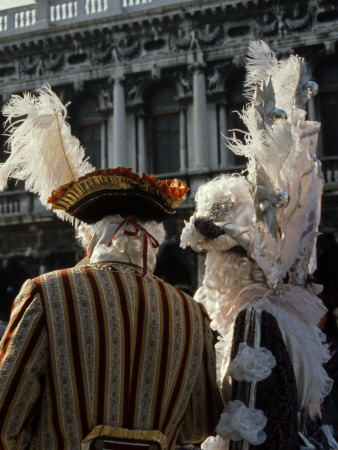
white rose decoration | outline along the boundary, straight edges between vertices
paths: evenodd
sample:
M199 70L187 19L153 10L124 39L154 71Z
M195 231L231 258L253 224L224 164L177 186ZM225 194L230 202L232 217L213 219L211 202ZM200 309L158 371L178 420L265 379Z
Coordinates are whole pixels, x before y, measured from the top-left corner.
M247 408L244 403L236 399L235 401L229 402L224 409L219 422L216 428L216 432L224 439L229 438L234 441L238 441L243 439L254 445L261 445L266 439L266 433L262 430L266 427L267 420L262 411L251 408Z
M255 349L251 348L245 343L241 343L237 354L235 358L229 366L229 374L237 381L245 381L249 382L256 381L261 381L267 378L271 373L272 368L276 367L276 360L272 353L266 348L262 347Z
M217 435L215 437L213 436L207 438L201 445L201 449L204 450L227 450L228 448L228 440L224 440L221 436Z

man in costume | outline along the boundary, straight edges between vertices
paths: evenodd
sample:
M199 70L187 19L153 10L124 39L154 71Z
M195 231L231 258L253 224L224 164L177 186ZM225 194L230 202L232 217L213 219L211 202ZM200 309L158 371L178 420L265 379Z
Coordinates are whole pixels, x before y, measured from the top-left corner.
M281 62L263 41L250 42L247 61L246 94L249 101L241 114L246 130L244 141L234 138L227 141L234 153L247 157L246 175L222 175L201 186L197 192L195 213L182 232L181 246L191 245L195 251L207 251L204 281L194 297L204 304L220 337L216 345L218 377L222 386L225 408L217 429L218 437L210 437L202 445L203 450L225 450L272 449L276 450L325 449L338 447L328 426L322 424L321 405L324 397L329 393L332 382L322 366L329 358L329 353L318 325L327 310L318 296L321 287L312 282L311 275L315 269L315 247L320 217L320 204L323 182L315 152L320 123L305 120L305 102L317 89L317 85L309 80L304 61L294 55Z
M214 350L208 317L203 307L186 294L153 276L157 250L164 238L163 218L174 213L184 199L187 188L180 180L159 181L144 174L140 176L125 168L94 170L84 159L84 152L65 121L65 108L49 87L44 87L35 98L26 93L23 98L15 96L3 110L9 122L11 156L0 168L0 184L3 189L9 176L26 180L26 188L39 194L42 203L56 211L62 218L74 221L87 251L87 259L74 268L55 271L25 282L14 303L9 325L1 342L0 357L0 449L143 449L173 449L177 443L198 443L214 432L222 406L216 383ZM24 120L12 125L11 120L23 116Z

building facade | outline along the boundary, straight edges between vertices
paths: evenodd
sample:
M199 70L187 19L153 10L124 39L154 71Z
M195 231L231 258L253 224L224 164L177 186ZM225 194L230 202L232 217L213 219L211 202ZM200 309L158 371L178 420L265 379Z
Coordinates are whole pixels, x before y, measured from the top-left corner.
M33 5L0 11L0 99L3 104L11 95L33 90L47 82L65 103L69 102L69 122L84 147L91 162L97 168L123 166L131 167L138 172L153 173L160 177L180 177L191 187L188 200L175 217L167 221L168 243L159 259L157 273L176 285L197 288L202 262L195 254L178 249L179 236L184 220L190 216L197 187L207 179L220 173L241 170L242 161L227 149L224 137L233 129L241 127L236 110L240 110L243 104L244 59L249 40L264 39L280 57L297 54L306 58L310 73L320 87L320 95L308 102L308 118L323 121L318 156L322 160L325 186L321 229L326 235L320 242L322 252L338 241L338 83L338 5L336 0L179 0L37 0ZM7 306L24 280L40 273L73 264L81 258L83 250L76 244L71 226L56 219L52 213L45 210L35 196L24 191L23 185L13 180L6 192L0 194L0 286ZM6 158L5 137L1 137L2 158Z

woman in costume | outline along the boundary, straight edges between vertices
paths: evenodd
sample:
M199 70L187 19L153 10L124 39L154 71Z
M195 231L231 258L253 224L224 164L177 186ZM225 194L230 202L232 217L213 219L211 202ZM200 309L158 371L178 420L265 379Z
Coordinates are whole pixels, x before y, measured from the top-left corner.
M222 175L200 187L196 196L196 211L182 232L181 247L190 245L195 251L207 251L203 284L194 297L205 305L212 320L212 327L221 334L216 347L218 362L218 376L226 406L217 428L218 437L210 438L202 445L204 449L279 449L327 449L336 445L327 427L320 428L322 401L330 390L332 383L322 365L330 357L318 325L326 310L318 296L321 287L312 283L311 275L315 269L315 246L320 218L320 203L323 183L320 172L320 165L315 153L320 124L306 120L304 110L307 98L316 93L317 87L307 76L305 62L294 55L280 62L264 42L259 41L250 43L247 61L246 94L249 102L241 114L245 127L244 142L236 138L228 139L228 144L232 151L247 158L247 175Z

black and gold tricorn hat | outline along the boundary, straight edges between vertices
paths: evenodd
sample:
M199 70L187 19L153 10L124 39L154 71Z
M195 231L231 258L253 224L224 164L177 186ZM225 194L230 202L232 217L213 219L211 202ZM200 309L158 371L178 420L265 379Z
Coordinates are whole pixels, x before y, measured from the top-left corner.
M189 189L183 182L177 179L167 180L159 180L154 176L149 176L143 173L140 177L129 168L119 167L112 169L102 169L91 172L54 190L48 200L53 210L62 210L73 217L88 224L97 222L107 215L114 214L120 214L121 216L132 215L144 220L153 220L160 221L175 213L177 208L183 203L186 197L186 193Z

